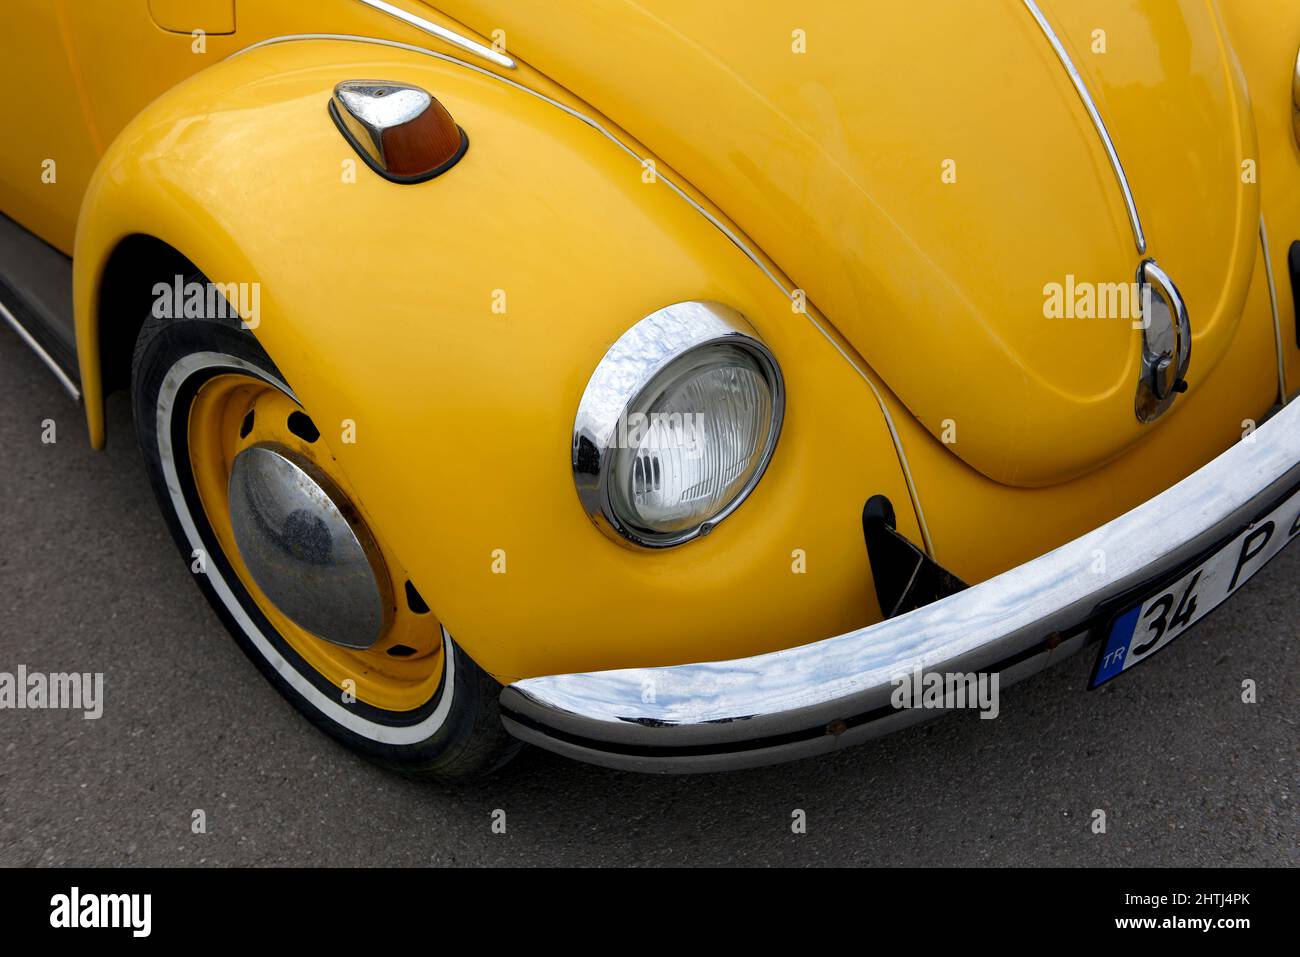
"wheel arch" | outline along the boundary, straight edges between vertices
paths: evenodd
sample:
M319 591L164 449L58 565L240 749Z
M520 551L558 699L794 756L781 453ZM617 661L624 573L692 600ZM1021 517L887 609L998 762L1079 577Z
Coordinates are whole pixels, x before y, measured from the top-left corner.
M129 385L132 353L140 329L154 304L154 286L197 271L213 277L247 272L232 238L210 221L199 225L185 220L201 214L201 199L184 180L161 178L139 169L123 175L121 154L132 155L115 144L101 163L83 202L73 259L74 311L78 359L89 440L93 448L102 449L107 441L104 396Z
M125 237L105 255L97 292L93 302L97 331L91 352L98 367L100 397L129 387L134 345L154 300L153 288L157 282L170 282L174 276L192 274L197 268L181 251L152 235L137 233ZM100 428L106 436L106 429L101 422Z

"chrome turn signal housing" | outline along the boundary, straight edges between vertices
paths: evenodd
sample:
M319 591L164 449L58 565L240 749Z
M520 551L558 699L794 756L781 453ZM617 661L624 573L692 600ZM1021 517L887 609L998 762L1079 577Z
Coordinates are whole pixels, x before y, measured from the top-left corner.
M450 169L464 156L468 148L468 137L438 100L422 88L409 84L378 80L349 80L337 84L328 106L329 114L344 137L373 171L394 182L410 184L426 181Z
M760 480L775 449L784 416L785 386L775 357L740 313L716 302L683 302L663 308L635 324L614 343L597 366L580 401L573 432L572 463L579 499L596 525L617 541L649 548L673 547L708 533L743 502Z

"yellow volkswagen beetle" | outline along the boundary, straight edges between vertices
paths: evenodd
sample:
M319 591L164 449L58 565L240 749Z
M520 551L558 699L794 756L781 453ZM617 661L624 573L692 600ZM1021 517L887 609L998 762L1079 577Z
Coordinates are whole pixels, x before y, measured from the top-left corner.
M901 727L1089 648L1097 686L1161 651L1300 533L1300 329L1295 302L1300 283L1300 7L1291 0L936 0L926 3L436 0L7 0L0 49L0 208L5 214L0 314L83 404L93 446L105 444L104 394L128 389L140 446L164 517L199 587L259 670L313 723L375 761L446 779L496 768L524 741L599 764L655 772L751 766L826 751Z

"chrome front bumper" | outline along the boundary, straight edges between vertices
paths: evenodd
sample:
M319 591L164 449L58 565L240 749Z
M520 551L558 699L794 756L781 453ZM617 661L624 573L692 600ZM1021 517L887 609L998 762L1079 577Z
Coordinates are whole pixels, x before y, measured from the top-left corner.
M935 710L898 710L891 705L892 679L914 672L998 672L1003 687L1081 649L1119 607L1141 597L1141 587L1171 575L1240 531L1300 483L1300 402L1294 402L1236 445L1181 482L1133 510L1055 550L971 588L901 616L814 643L738 660L530 678L504 688L500 700L503 723L514 736L561 754L600 765L649 772L697 772L765 765L837 749L943 713ZM1098 550L1105 554L1105 573L1094 571Z

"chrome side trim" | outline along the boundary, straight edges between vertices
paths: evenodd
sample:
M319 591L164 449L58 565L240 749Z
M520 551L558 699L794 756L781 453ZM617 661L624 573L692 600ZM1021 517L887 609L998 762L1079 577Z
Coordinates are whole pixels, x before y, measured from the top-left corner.
M1275 332L1275 342L1278 367L1279 401L1285 405L1288 400L1288 391L1286 377L1285 355L1276 287L1265 220L1261 211L1259 233L1264 261L1269 295Z
M736 233L662 173L656 173L655 181L665 185L722 233L767 277L828 342L868 386L877 402L892 440L917 520L926 554L935 559L935 550L919 495L901 437L880 389L862 365L849 355L827 328L806 309L805 305ZM311 40L330 40L376 44L429 56L470 69L543 101L589 126L633 158L642 168L647 161L595 120L562 103L511 79L455 57L403 42L345 34L293 34L265 39L231 53L230 58L264 47L281 43Z
M0 301L0 315L16 332L20 338L42 361L55 376L74 402L79 402L82 397L78 387L40 344L19 322L4 304Z
M927 709L899 710L891 701L896 679L917 671L949 673L996 672L1003 687L1085 646L1089 630L1137 600L1143 589L1223 544L1285 500L1300 505L1300 403L1291 403L1258 429L1182 481L1121 516L1048 553L975 586L895 618L823 640L743 659L527 678L505 688L500 698L503 721L510 733L559 753L613 767L660 772L708 771L761 765L833 750L942 713ZM1099 549L1106 555L1106 570L1098 574L1093 563ZM1296 528L1289 514L1277 528Z
M1082 76L1063 45L1034 0L1023 0L1024 4L1053 48L1058 58L1068 74L1084 106L1087 111L1107 153L1126 206L1139 256L1146 253L1147 245L1133 194L1114 143Z
M357 0L363 4L471 53L507 69L516 69L516 63L512 58L488 46L454 32L437 24L383 0Z

